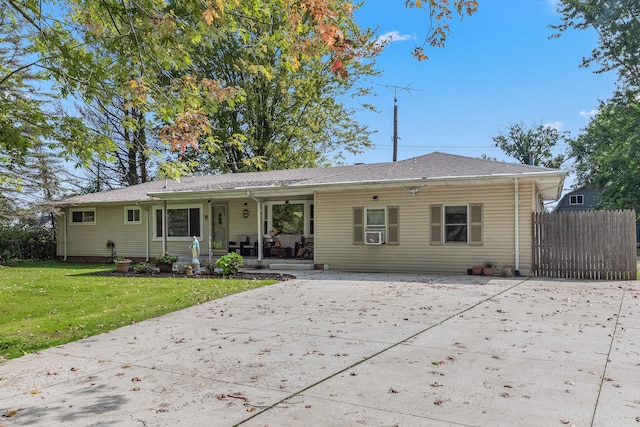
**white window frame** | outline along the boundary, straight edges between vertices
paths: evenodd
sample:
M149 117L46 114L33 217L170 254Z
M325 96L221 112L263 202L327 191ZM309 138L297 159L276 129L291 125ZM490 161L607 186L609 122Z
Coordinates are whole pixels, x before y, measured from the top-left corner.
M569 200L569 204L572 205L583 205L584 203L584 195L580 194L575 194L577 195L570 195Z
M96 225L96 208L75 208L69 210L69 225ZM77 222L73 221L73 214L76 212L82 212L83 222ZM85 212L93 212L93 221L85 221Z
M127 225L137 225L142 224L142 209L138 206L128 206L124 207L124 224ZM128 212L130 211L138 211L139 215L139 220L129 221L128 216Z
M204 212L203 205L199 204L185 204L183 205L175 205L167 206L167 212L172 210L183 209L199 209L199 213L200 227L198 238L201 239L204 234ZM157 229L157 211L164 211L162 206L153 207L153 241L162 241L164 237L158 236L156 233ZM191 241L193 236L167 236L166 239L168 241ZM163 223L163 231L167 230Z
M365 237L367 232L382 232L382 244L386 244L387 239L388 215L387 207L375 206L377 207L364 207L364 217L363 221L364 225L364 235ZM382 211L384 215L384 224L382 225L369 223L369 211Z
M388 218L387 207L366 207L364 213L364 224L365 232L378 231L384 231L386 235ZM371 211L382 211L384 214L384 225L373 224L369 224L368 219L368 213Z

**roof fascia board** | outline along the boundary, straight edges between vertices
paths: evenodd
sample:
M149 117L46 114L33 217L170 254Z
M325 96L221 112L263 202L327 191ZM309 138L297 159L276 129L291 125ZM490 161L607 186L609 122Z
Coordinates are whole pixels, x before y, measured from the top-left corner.
M187 190L168 193L158 192L148 193L150 197L163 200L178 200L197 196L235 199L249 197L269 197L307 195L317 191L343 190L369 188L391 188L404 187L412 185L418 186L433 185L455 185L489 183L510 182L515 178L519 178L521 182L542 181L555 181L561 186L567 173L559 171L546 171L541 172L514 174L504 174L444 177L378 180L372 181L349 181L332 183L314 184L297 183L286 186L278 187L269 186L241 187L231 190L214 190L216 189L193 191Z

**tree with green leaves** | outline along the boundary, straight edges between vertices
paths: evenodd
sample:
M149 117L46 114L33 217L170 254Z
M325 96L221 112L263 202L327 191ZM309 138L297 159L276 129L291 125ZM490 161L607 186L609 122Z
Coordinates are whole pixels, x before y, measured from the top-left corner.
M523 164L527 164L555 169L560 168L566 158L563 154L554 155L552 151L557 145L566 142L568 137L568 133L560 131L543 123L536 125L528 126L521 122L508 125L505 132L502 132L492 138L498 148L514 159Z
M291 67L284 52L280 48L247 49L244 41L240 39L236 31L227 31L202 49L194 64L195 72L228 87L233 87L239 91L240 97L235 103L223 103L208 116L213 126L212 134L218 143L210 149L185 154L191 158L197 158L202 172L230 172L307 167L329 164L337 158L343 151L356 153L369 146L369 132L354 120L354 109L348 108L340 100L367 93L359 84L362 79L376 74L370 57L371 45L363 50L360 60L344 63L348 73L345 77L331 73L327 61L321 56L300 58L296 67ZM245 34L251 34L254 40L267 33L286 18L274 13L268 21L238 20ZM361 34L356 26L352 24L354 37L371 40L370 34Z
M603 190L600 200L602 207L609 209L635 209L640 213L640 101L634 96L619 96L607 102L602 102L597 115L592 118L584 133L570 143L571 149L571 156L575 158L575 169L578 183Z
M592 28L598 33L598 46L592 50L591 55L584 57L582 65L586 67L594 63L599 64L600 68L595 72L604 72L612 70L617 70L622 88L640 89L640 3L636 0L618 0L614 1L592 0L560 0L558 10L562 17L562 23L552 27L559 31L556 37L569 29L575 29L582 30Z
M21 2L14 0L0 0L1 7L29 38L31 55L35 57L32 65L46 73L62 96L91 101L111 96L120 96L144 118L143 125L148 125L150 116L164 125L157 134L169 148L182 154L189 148L213 151L219 149L219 141L213 133L215 127L208 119L225 103L233 107L242 92L193 71L200 47L220 37L222 32L235 32L244 49L274 51L281 55L284 66L295 70L311 58L324 58L327 72L347 79L351 63L357 62L369 41L356 35L352 2L344 0L253 0L234 1L216 0L197 2L190 0L174 3L157 0L121 1L107 0L99 2L84 0ZM477 9L477 1L418 0L405 3L410 6L429 10L429 28L424 43L433 46L442 46L448 33L448 22L454 15L472 15ZM94 137L91 142L78 139L66 141L65 153L70 153L87 165L96 155L107 158L114 149L111 141ZM280 17L268 31L260 34L245 30L240 21L270 22L273 16ZM175 175L187 170L191 164L183 162L160 170L167 175ZM137 131L139 124L127 120L124 126L133 132ZM423 47L414 54L419 59L426 59Z

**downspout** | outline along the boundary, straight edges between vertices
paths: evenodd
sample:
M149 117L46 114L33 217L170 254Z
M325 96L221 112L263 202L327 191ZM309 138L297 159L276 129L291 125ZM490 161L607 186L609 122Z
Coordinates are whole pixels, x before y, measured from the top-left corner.
M163 219L162 223L163 233L162 232L163 237L162 241L163 249L163 254L167 253L167 234L168 230L167 217L167 202L168 201L164 200L163 205Z
M262 205L261 200L251 196L251 192L247 190L247 195L257 203L257 211L258 233L258 240L257 257L257 261L260 262L263 260L263 233L261 232L262 226Z
M67 217L65 212L62 213L63 217L63 261L67 261L68 256L67 255Z
M515 229L515 265L514 270L519 271L520 269L520 247L519 240L520 236L519 229L519 182L518 178L515 178L514 185L514 197Z

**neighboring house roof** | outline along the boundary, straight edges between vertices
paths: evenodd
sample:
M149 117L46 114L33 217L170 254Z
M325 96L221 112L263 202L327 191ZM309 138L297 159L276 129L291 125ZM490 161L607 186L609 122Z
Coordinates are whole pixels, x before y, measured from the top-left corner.
M559 196L566 173L558 170L525 165L500 162L437 152L396 162L313 168L186 177L178 181L169 180L149 182L124 188L72 197L57 203L62 206L89 204L140 202L153 200L174 199L195 193L219 193L228 196L245 196L271 193L302 194L310 192L310 188L321 189L361 188L367 187L420 185L466 181L477 183L478 180L500 180L518 178L537 180L542 198L556 200Z
M594 209L598 206L600 197L602 190L582 186L565 194L557 205L555 211L559 212L582 211L590 211Z

